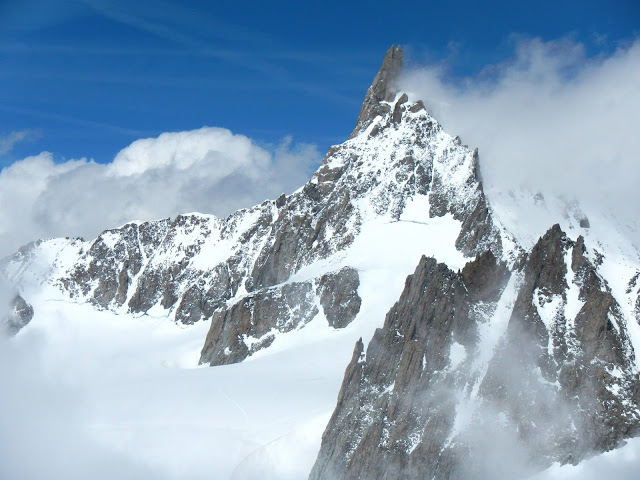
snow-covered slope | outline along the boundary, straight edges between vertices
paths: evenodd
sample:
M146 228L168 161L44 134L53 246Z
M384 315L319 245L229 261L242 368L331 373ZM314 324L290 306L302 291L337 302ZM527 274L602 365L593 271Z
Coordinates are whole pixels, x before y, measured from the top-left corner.
M95 409L83 421L83 434L172 478L306 478L320 449L312 478L464 477L470 467L483 472L488 462L462 463L463 456L497 453L479 449L478 433L493 419L502 419L496 435L519 449L519 465L496 472L524 473L556 462L569 463L614 447L637 431L640 330L637 323L640 264L635 248L596 214L585 215L577 206L520 193L495 195L495 207L487 202L479 177L479 154L445 132L421 104L394 89L402 64L402 50L393 46L368 92L354 132L345 143L332 147L309 182L295 192L221 219L196 213L153 222L136 222L102 233L96 240L56 239L33 242L2 262L1 269L35 311L33 318L12 342L24 348L40 348L49 372L88 392ZM545 410L551 405L566 405L562 423ZM107 388L94 378L98 372L108 380ZM219 452L210 460L201 460L210 451ZM33 344L44 337L45 347ZM542 435L552 440L541 446ZM194 368L205 363L216 368Z
M365 297L371 291L376 303L370 329L378 325L382 315L398 296L404 280L424 253L458 268L477 253L489 248L512 264L519 253L509 236L491 219L477 175L477 154L443 131L420 102L409 103L406 95L391 94L392 100L377 103L383 114L359 119L360 132L345 143L331 149L310 181L295 193L234 214L224 220L200 214L183 215L171 220L129 224L103 233L97 239L86 242L79 239L59 239L39 241L25 247L2 263L5 274L28 297L45 286L52 298L68 298L122 314L137 316L144 314L162 315L188 325L215 316L214 326L220 328L209 336L201 361L218 364L238 362L274 341L277 335L298 329L312 321L327 323L324 317L344 316L338 327L344 327L353 319L364 322L355 305L361 302L365 313L373 299ZM350 298L334 298L328 290L350 291L351 305L349 315L337 303L348 303ZM262 322L247 322L240 319L268 309ZM351 267L350 279L339 273L346 266Z

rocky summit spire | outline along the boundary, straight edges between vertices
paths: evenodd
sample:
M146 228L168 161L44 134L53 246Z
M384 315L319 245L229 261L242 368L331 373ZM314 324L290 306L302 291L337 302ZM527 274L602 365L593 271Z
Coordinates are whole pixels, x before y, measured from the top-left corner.
M403 52L401 46L391 46L384 58L382 65L366 95L355 128L350 137L352 138L369 125L372 119L379 115L386 113L390 110L390 106L380 103L384 101L392 101L397 93L397 87L396 83L402 69L403 61Z

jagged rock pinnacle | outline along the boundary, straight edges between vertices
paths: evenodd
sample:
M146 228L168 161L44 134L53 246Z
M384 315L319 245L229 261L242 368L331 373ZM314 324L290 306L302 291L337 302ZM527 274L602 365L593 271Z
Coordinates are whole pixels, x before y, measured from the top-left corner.
M403 52L401 46L391 46L384 58L382 65L366 95L355 128L350 137L352 138L369 125L372 119L377 116L389 112L390 106L381 104L381 102L393 100L397 92L397 87L396 83L402 69L403 63Z

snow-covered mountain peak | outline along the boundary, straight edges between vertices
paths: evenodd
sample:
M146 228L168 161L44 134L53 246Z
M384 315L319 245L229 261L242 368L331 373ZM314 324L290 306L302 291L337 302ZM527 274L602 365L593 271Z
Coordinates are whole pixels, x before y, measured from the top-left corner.
M393 100L397 92L397 81L402 71L404 55L401 46L391 46L385 55L382 65L373 82L367 92L357 121L356 126L351 134L350 138L355 136L369 125L374 118L389 111L389 107L384 103Z
M527 203L528 196L506 195L492 208L480 182L478 153L444 130L421 103L398 91L395 82L402 68L403 50L392 46L366 95L356 127L348 140L331 148L310 180L297 191L235 213L224 219L196 213L156 221L131 223L102 233L95 240L57 239L35 242L2 262L1 269L34 307L33 319L25 331L45 325L52 305L73 305L68 311L97 311L136 323L144 316L187 331L209 331L200 343L199 363L215 366L263 361L282 356L326 377L322 366L331 358L331 401L336 398L343 369L351 357L335 411L328 427L312 478L470 478L469 470L484 465L464 464L489 411L501 418L500 432L538 460L538 467L612 448L639 428L637 355L640 350L640 329L636 320L640 307L640 272L622 247L618 250L592 233L606 224L568 203L551 208L551 199L533 197L534 207L547 213L534 222L513 206ZM562 405L562 420L548 413L552 405ZM579 396L576 406L566 400Z
M369 117L367 126L345 143L331 148L317 172L298 191L235 213L224 219L202 214L185 214L172 219L132 223L102 233L93 241L62 239L41 241L3 261L3 270L34 304L50 300L83 303L132 317L143 315L170 319L186 325L208 320L213 325L202 350L201 362L215 364L236 363L263 350L276 351L300 336L307 326L344 338L346 362L351 343L358 337L370 338L379 323L381 313L389 309L400 293L405 279L425 253L458 270L469 258L489 247L499 256L513 249L503 249L505 233L493 224L477 177L477 155L443 130L419 102L413 103L388 88L401 63L402 51L391 49L368 96L384 108Z

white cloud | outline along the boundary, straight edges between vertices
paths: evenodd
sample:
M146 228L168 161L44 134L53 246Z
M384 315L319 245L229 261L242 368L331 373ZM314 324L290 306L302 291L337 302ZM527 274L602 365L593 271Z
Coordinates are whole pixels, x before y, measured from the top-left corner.
M588 58L583 45L567 39L548 42L520 39L516 44L515 55L510 61L487 67L479 75L457 81L449 78L446 64L409 71L402 82L402 88L423 101L448 132L461 137L463 142L479 148L481 173L488 191L523 186L532 191L553 192L576 198L584 205L602 205L632 221L637 218L636 207L640 202L639 176L640 146L638 139L638 113L640 109L640 40L621 47L612 54Z
M22 141L30 136L34 136L35 132L31 130L22 130L20 131L13 131L8 134L0 136L0 155L6 154L10 152L16 144Z
M34 338L29 350L6 340L0 332L0 390L2 394L0 401L0 478L34 480L46 478L54 480L109 479L117 478L131 480L145 478L169 478L162 472L102 445L91 436L91 432L86 423L94 407L86 390L66 385L58 378L54 379L42 366L41 351L47 341L42 337Z
M55 163L51 154L46 152L14 163L0 172L0 198L3 208L0 212L0 254L7 255L24 243L38 238L58 236L81 236L92 238L104 229L116 227L132 220L152 220L194 211L225 216L242 207L247 207L295 190L307 180L312 166L320 160L315 146L294 143L287 137L277 146L263 147L244 136L219 128L202 128L194 131L161 134L158 138L137 140L120 152L111 164L103 165L84 159Z
M271 155L266 151L255 146L249 138L239 135L233 135L229 130L217 128L205 128L197 130L162 134L157 138L138 139L118 154L106 172L113 176L125 176L143 173L153 169L173 168L180 171L186 170L199 163L207 164L215 172L212 179L227 177L236 170L247 166L262 170L269 166Z
M576 466L568 465L561 466L556 464L544 472L532 478L531 480L598 480L604 478L610 478L618 480L634 480L638 478L638 472L640 468L640 438L632 438L624 447L611 451L602 454L585 461Z

